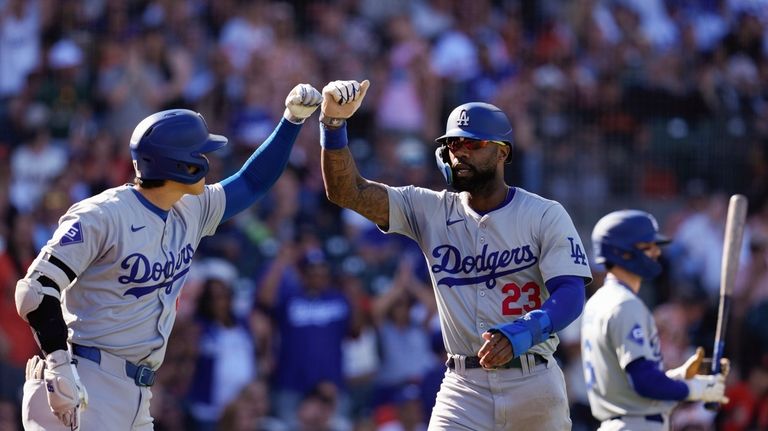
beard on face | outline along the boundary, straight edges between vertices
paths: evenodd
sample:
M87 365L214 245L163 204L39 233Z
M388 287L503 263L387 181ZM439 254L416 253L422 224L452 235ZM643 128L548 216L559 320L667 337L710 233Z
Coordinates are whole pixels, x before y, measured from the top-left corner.
M452 185L455 190L461 192L468 192L472 194L476 194L489 186L495 181L496 173L496 166L491 166L485 169L469 166L471 173L471 175L465 177L457 176L455 170L453 173L453 180Z

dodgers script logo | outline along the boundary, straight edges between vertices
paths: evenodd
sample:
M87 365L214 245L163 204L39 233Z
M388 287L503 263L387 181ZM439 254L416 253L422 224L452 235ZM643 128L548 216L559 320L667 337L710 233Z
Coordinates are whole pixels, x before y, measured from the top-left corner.
M174 283L187 274L195 250L190 243L179 250L178 254L174 254L171 250L168 254L168 259L164 262L150 262L146 256L140 253L132 253L121 262L121 268L127 269L128 274L119 277L118 281L122 284L138 284L162 281L161 283L145 286L129 288L123 296L132 295L138 298L165 287L165 293L170 294ZM183 270L179 271L183 266Z
M507 250L487 252L488 246L484 245L480 254L475 256L463 256L457 247L450 245L441 245L433 248L432 255L438 261L430 268L435 275L444 272L451 274L474 274L480 272L488 272L482 275L473 277L455 277L447 276L436 280L438 285L443 284L449 287L476 284L484 282L489 289L495 288L497 278L527 269L535 265L538 261L538 257L533 254L529 244L519 247ZM499 271L513 264L514 268Z

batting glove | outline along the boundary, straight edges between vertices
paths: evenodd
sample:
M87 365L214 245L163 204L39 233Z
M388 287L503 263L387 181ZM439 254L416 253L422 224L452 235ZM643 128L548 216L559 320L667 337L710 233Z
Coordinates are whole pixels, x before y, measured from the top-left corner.
M322 99L321 93L309 84L297 84L289 93L285 102L286 109L284 115L285 118L294 123L301 124L320 106Z
M45 377L43 375L44 373L45 361L39 356L35 355L27 361L25 372L25 380L41 380Z
M722 374L714 375L697 375L690 379L684 380L689 390L687 401L695 401L714 402L722 404L727 404L729 400L724 394L725 390L725 376Z
M354 80L342 81L337 80L329 83L322 89L322 103L320 121L331 127L339 127L346 119L351 117L360 106L367 92L370 82L365 79L361 84Z
M63 424L73 430L79 429L80 409L86 407L88 399L87 393L81 382L73 361L68 351L64 350L56 350L45 357L46 368L44 372L44 378L46 385L48 402L52 412Z

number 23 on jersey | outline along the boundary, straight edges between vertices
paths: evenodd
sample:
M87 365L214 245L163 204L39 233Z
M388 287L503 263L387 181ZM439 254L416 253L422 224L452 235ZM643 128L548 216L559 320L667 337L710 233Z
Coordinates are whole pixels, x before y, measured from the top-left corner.
M502 292L505 296L502 301L502 315L519 316L526 313L540 308L542 303L541 296L541 288L534 282L528 282L520 286L515 283L508 283L502 287Z

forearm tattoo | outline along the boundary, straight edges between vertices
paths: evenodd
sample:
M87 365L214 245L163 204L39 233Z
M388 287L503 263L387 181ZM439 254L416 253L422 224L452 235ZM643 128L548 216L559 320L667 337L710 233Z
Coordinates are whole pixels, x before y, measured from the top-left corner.
M335 203L341 206L355 211L381 226L388 226L389 205L386 185L365 179L359 173L354 160L348 148L337 150L322 150L322 161L323 177L328 198Z

